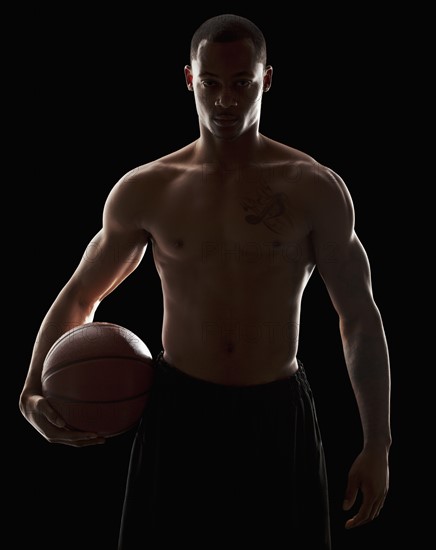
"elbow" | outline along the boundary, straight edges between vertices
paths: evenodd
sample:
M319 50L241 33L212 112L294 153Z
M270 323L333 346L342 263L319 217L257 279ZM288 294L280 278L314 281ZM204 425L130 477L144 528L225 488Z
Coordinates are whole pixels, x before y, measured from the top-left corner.
M88 322L92 321L96 310L102 301L102 298L90 295L89 291L82 285L75 283L69 284L61 291L61 299L64 304L69 304L69 309L75 312L75 316L84 321L82 322Z
M378 334L382 326L382 322L380 314L376 307L362 310L357 310L339 315L340 323L340 331L345 336L349 336L359 334L364 334L368 335L373 334Z

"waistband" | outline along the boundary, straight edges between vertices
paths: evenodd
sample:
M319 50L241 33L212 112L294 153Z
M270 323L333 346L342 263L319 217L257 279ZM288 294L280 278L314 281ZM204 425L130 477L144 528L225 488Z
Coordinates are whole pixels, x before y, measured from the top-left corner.
M248 385L229 385L215 382L203 379L187 374L176 367L168 363L164 358L164 350L161 350L155 359L155 384L160 386L186 384L193 387L196 386L204 388L217 389L230 392L234 391L243 392L248 392L258 390L262 390L275 389L279 387L287 387L290 385L295 385L306 390L310 391L310 387L307 378L303 363L297 359L299 369L289 376L272 381Z

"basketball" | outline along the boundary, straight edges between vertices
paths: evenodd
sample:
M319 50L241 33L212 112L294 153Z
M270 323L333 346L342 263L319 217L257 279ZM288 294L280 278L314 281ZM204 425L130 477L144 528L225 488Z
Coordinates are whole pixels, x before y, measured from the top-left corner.
M147 402L153 379L153 360L152 355L145 343L131 331L119 325L106 322L90 322L67 331L53 344L44 361L42 373L42 393L72 429L94 432L104 437L112 437L128 431L138 423Z

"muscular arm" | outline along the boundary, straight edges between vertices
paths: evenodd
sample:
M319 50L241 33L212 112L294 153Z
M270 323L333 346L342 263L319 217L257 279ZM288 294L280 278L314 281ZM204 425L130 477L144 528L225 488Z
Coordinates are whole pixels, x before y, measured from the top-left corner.
M120 181L110 194L104 208L102 228L89 243L77 268L51 305L42 322L35 343L28 372L20 398L20 410L30 423L47 439L66 443L54 426L63 427L63 421L49 406L46 400L41 397L41 375L44 359L52 344L64 333L71 328L93 320L95 312L102 300L112 292L139 264L146 250L149 235L141 226L135 215L135 195L128 183ZM74 432L68 432L68 439L80 436Z
M353 204L347 188L339 176L330 170L321 166L314 186L317 198L313 211L312 234L317 266L339 318L339 326L346 365L358 406L363 432L363 451L356 460L350 472L344 508L348 510L353 504L359 489L363 492L364 500L358 514L347 523L348 528L364 523L377 516L383 504L388 487L388 471L387 458L391 442L390 419L390 369L388 348L381 315L373 296L370 267L367 255L355 232Z

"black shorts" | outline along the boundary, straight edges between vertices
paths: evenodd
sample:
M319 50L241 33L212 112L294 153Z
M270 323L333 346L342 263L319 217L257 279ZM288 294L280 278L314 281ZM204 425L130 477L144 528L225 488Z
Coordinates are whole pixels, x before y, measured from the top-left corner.
M249 386L229 386L201 380L187 375L165 362L162 351L156 359L156 373L151 395L133 443L127 479L118 550L138 550L148 548L175 548L185 544L205 549L236 544L262 546L267 541L267 548L283 548L299 550L326 550L331 548L328 489L324 453L312 393L301 361L297 374L281 380Z

